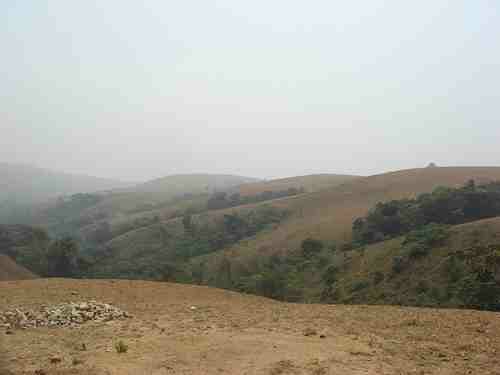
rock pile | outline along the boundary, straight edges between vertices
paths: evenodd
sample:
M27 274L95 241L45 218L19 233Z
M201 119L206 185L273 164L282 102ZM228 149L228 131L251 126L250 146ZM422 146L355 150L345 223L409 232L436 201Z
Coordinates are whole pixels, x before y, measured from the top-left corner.
M14 328L20 328L24 329L28 328L45 327L64 327L75 328L89 321L98 322L103 322L132 317L127 312L123 311L112 305L95 301L87 301L85 302L72 302L51 306L43 306L37 311L16 309L8 311L0 312L0 326L8 330Z

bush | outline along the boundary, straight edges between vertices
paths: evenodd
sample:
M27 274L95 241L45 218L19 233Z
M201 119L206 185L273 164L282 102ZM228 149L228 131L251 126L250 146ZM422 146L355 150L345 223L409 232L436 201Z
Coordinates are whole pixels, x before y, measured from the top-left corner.
M356 292L367 288L370 284L369 281L365 280L361 280L355 282L352 287L352 292Z
M446 225L431 223L419 229L412 231L407 235L403 244L405 245L411 243L418 243L423 245L427 247L433 247L441 245L447 239L449 235L448 228Z
M120 354L125 353L128 351L128 345L121 340L118 340L114 345L116 352Z
M428 292L430 288L429 283L425 280L420 280L417 284L415 289L418 294L428 293L426 292Z
M373 275L373 281L375 285L377 285L381 283L384 279L385 277L383 273L379 271L376 271Z
M393 273L398 274L400 273L407 267L408 263L406 258L402 256L397 256L393 258L393 260L392 269Z
M322 277L323 282L328 285L330 286L334 284L337 280L337 276L338 270L336 266L330 265L325 272Z
M301 247L303 255L308 258L315 255L320 252L323 248L323 243L320 241L312 238L308 238L303 241L302 242Z
M444 269L450 281L454 283L460 280L465 276L467 272L464 263L454 257L451 257L446 264Z
M428 255L431 249L423 244L421 243L417 243L410 246L409 247L408 256L412 259L417 259L425 256Z

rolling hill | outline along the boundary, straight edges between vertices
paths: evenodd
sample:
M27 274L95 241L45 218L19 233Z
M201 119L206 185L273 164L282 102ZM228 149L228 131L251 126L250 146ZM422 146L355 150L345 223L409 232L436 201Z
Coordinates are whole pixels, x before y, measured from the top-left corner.
M254 195L268 191L282 191L293 188L296 189L303 189L307 192L315 192L337 186L355 179L360 178L360 176L333 174L318 174L314 175L309 175L285 178L244 184L238 187L238 192L243 196Z
M424 168L399 171L355 179L339 186L317 192L274 201L272 205L291 212L289 218L272 231L260 233L254 237L217 253L207 255L191 261L194 268L203 267L206 282L213 286L216 282L212 277L225 263L230 262L233 275L249 272L256 260L265 258L275 254L283 254L298 249L302 240L311 237L324 241L333 241L339 244L350 242L352 223L355 218L365 215L371 207L380 202L411 197L430 191L439 186L460 186L470 179L474 179L479 183L500 180L500 167L440 167L438 168ZM228 285L216 285L222 287L228 287Z
M450 307L462 306L465 302L460 300L461 289L475 287L475 272L483 271L491 267L494 276L500 276L500 216L450 227L445 241L429 248L425 254L411 254L412 246L404 246L405 236L367 246L361 251L353 251L344 255L349 259L344 268L338 263L333 263L339 266L338 279L338 286L343 292L342 301L352 303L390 304ZM406 256L408 261L396 270L394 260ZM357 285L364 287L358 290Z
M28 217L21 217L17 222L48 228L52 235L62 235L67 234L86 237L91 236L98 225L111 225L112 235L121 234L128 229L137 227L137 223L159 217L169 218L188 209L198 211L205 208L207 200L210 194L219 189L229 189L243 183L257 180L249 177L226 175L198 174L194 175L177 175L169 176L126 188L91 194L75 194L49 204L32 207Z
M217 191L225 191L233 187L249 183L254 183L260 180L256 178L231 175L207 174L182 174L168 176L143 183L133 188L135 192L155 193L160 192L167 192L172 196L187 194L210 194Z
M22 204L40 203L60 196L78 193L85 193L129 187L131 184L115 180L95 177L63 173L27 165L0 163L0 203L7 202Z

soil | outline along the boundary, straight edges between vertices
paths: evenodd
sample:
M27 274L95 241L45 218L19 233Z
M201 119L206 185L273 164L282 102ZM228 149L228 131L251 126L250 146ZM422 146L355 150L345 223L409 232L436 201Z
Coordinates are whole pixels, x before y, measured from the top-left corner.
M312 374L316 375L383 374L500 374L500 313L463 310L446 310L377 306L291 304L207 287L139 281L44 279L0 282L0 311L15 308L36 309L43 305L82 300L95 300L114 305L132 314L134 318L100 323L89 322L77 328L34 328L14 330L0 329L0 374L72 374L109 375L144 374L158 375L179 374ZM116 353L115 344L120 341L127 346L126 353Z

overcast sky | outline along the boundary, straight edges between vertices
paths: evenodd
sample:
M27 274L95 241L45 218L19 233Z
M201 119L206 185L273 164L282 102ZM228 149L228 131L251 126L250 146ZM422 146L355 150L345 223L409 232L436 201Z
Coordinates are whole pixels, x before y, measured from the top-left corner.
M424 165L434 160L438 165L500 165L500 2L493 0L350 1L320 0L184 0L180 1L90 0L81 1L6 0L0 1L0 161L30 163L63 171L130 180L141 180L176 173L228 173L270 178L319 172L369 174Z

